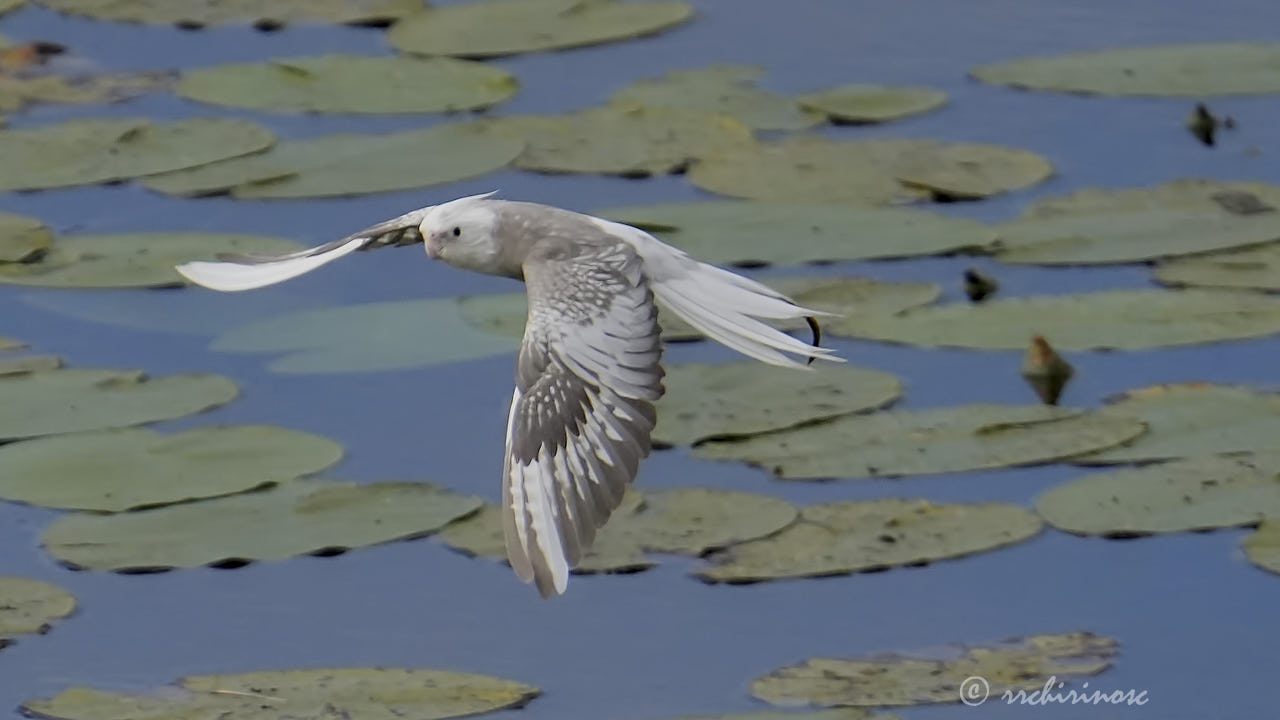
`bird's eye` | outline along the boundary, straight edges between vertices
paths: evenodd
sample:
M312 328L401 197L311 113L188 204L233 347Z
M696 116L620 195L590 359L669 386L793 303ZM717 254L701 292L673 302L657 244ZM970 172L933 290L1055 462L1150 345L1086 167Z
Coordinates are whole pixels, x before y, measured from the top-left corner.
M454 237L458 237L461 235L461 231L460 227L456 226L452 228L452 234Z

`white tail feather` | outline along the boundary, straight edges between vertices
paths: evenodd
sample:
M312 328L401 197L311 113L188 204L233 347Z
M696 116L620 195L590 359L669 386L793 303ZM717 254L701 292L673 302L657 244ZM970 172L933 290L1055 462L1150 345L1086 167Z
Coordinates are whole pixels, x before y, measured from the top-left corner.
M189 262L176 267L177 271L193 283L218 291L231 292L255 289L279 283L307 273L357 250L366 242L368 238L356 238L347 243L327 252L264 262L253 263L198 261Z

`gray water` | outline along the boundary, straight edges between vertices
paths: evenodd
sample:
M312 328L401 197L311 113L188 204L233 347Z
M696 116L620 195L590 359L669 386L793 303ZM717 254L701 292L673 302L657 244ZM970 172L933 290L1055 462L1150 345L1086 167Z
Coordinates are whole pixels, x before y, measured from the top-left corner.
M1272 707L1280 580L1249 565L1238 548L1244 530L1121 541L1078 538L1051 530L1015 547L921 568L742 587L704 585L685 575L695 561L663 557L661 567L640 575L574 578L565 597L543 602L500 564L462 557L430 539L355 551L345 555L141 576L71 572L38 551L38 534L55 513L0 503L0 574L43 578L72 590L81 609L46 636L26 638L0 653L0 709L77 684L119 691L146 691L185 674L312 666L428 666L488 673L538 685L545 694L509 717L642 720L760 708L745 692L751 677L812 656L856 656L1039 633L1088 630L1118 638L1121 654L1090 688L1147 690L1150 702L1143 708L943 706L902 709L904 718L1135 716L1167 719L1266 716ZM1013 216L1033 198L1092 186L1127 187L1192 177L1280 182L1280 99L1214 99L1214 111L1235 116L1241 126L1213 150L1192 141L1182 125L1190 100L1106 99L1024 93L972 83L963 74L972 65L1020 56L1149 43L1275 39L1280 11L1272 2L1106 1L1102 0L930 2L702 0L697 21L654 39L496 61L519 77L524 88L498 112L556 112L595 105L637 78L715 63L750 63L768 68L767 87L800 92L849 81L929 85L952 94L946 110L879 127L821 130L841 137L924 137L1003 144L1037 151L1053 160L1058 176L1032 190L940 210L991 221ZM513 284L432 265L414 249L364 254L283 286L236 298L198 291L83 292L0 287L0 330L83 367L142 367L154 374L201 371L229 374L243 386L242 398L212 413L157 426L163 429L232 422L273 423L334 437L349 455L330 475L355 480L422 478L495 500L512 360L506 357L427 369L355 375L279 376L264 371L270 358L211 353L207 335L159 333L79 320L46 307L112 308L125 300L168 302L228 326L284 309L510 290ZM442 187L342 200L258 202L168 199L129 185L0 196L0 209L41 217L60 231L212 230L282 235L315 244L417 206L498 188L506 196L575 208L696 199L705 195L676 176L643 181L508 172ZM197 33L75 20L29 7L0 19L0 31L12 39L54 39L112 69L183 67L320 52L387 53L381 31L303 26L268 35L237 27ZM1027 505L1043 490L1087 471L1057 466L902 479L820 484L780 483L747 466L700 462L675 449L656 453L641 469L639 487L696 486L744 489L804 503L854 498L919 497L937 501L997 500ZM1279 339L1153 352L1072 354L1078 373L1063 402L1088 407L1123 389L1159 382L1206 381L1275 385ZM856 364L896 372L908 387L902 408L1034 400L1016 373L1020 354L915 349L837 340L831 343ZM109 108L43 107L9 119L14 128L86 116L245 116L289 137L410 127L440 120L420 117L299 117L237 112L156 95ZM1146 269L1041 270L979 263L998 274L1006 295L1149 286ZM952 298L964 258L836 265L803 271L943 282ZM731 359L730 351L704 343L673 347L670 360Z

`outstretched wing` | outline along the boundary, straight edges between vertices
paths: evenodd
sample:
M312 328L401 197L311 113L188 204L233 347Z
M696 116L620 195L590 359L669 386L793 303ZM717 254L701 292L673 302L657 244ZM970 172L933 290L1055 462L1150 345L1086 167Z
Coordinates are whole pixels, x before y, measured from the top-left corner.
M508 422L503 482L504 532L508 559L522 581L535 582L543 597L564 592L569 572L591 545L596 531L618 506L642 459L648 454L655 415L652 403L662 395L661 349L653 295L642 273L642 262L630 245L618 240L595 245L548 237L533 247L523 266L529 301L528 321L518 360L516 384Z
M404 246L423 242L418 228L430 207L426 207L375 225L343 238L312 248L288 254L273 256L238 254L219 254L219 261L192 261L176 267L179 273L196 284L216 290L229 292L256 289L294 278L356 251L389 246Z

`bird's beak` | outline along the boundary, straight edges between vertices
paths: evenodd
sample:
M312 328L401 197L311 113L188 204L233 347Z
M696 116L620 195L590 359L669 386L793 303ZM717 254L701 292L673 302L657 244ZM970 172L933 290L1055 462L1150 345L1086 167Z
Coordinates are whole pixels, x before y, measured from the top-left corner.
M424 240L427 256L433 260L441 259L442 243L437 235L429 235Z

